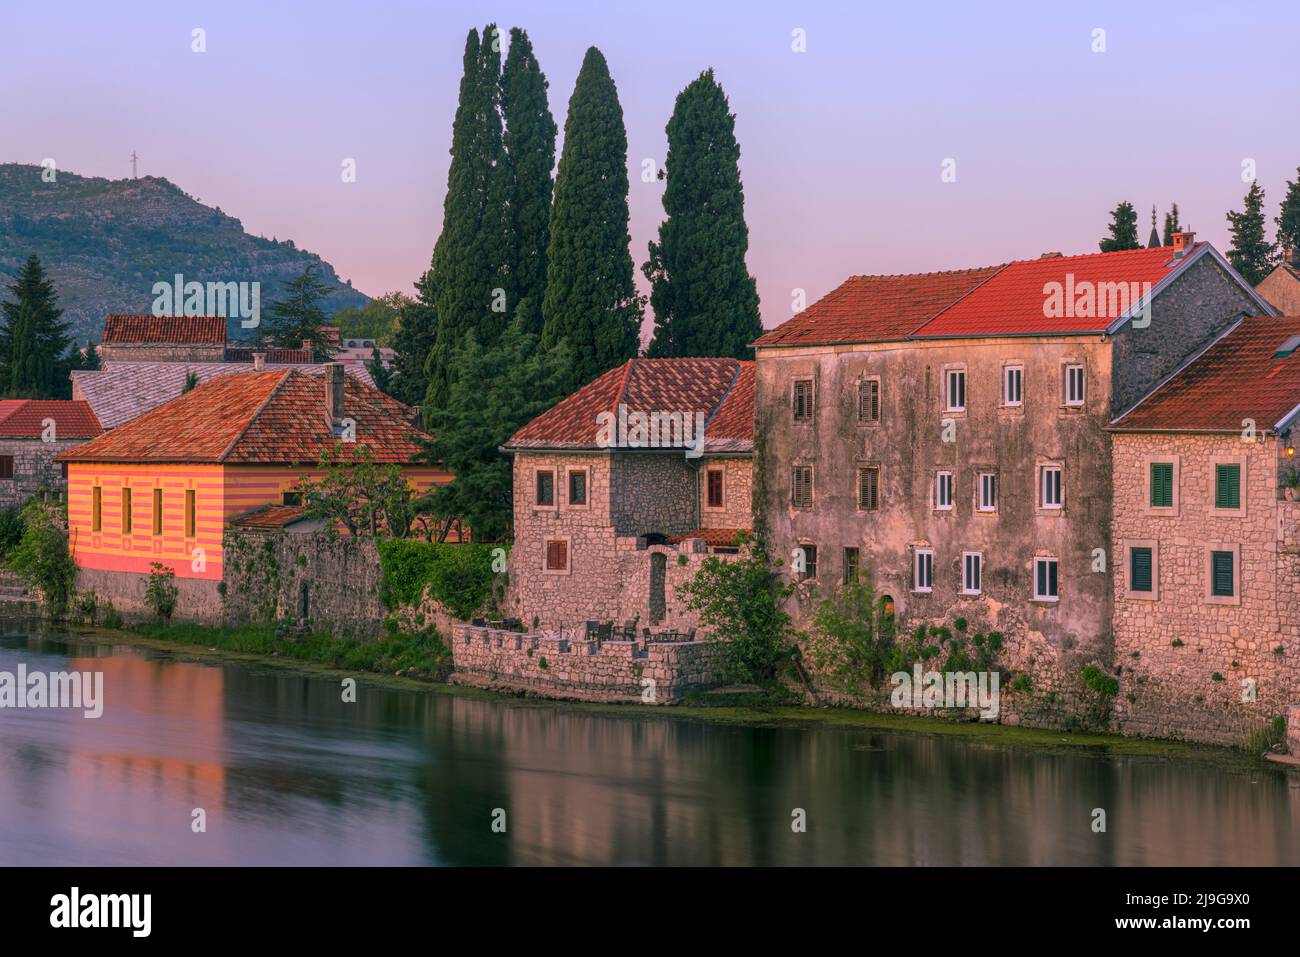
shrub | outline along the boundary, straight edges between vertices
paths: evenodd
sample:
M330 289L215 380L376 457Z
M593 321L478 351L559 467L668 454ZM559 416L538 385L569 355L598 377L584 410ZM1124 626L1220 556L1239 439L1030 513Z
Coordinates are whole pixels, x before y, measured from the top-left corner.
M48 608L55 616L62 616L67 610L75 575L75 567L68 552L67 536L54 509L38 500L32 500L22 509L21 518L24 528L20 539L7 557L8 567L26 581L40 588Z
M21 540L25 526L21 510L18 506L10 505L0 510L0 558L6 557Z
M862 580L844 585L835 596L822 600L815 609L808 646L810 659L814 667L825 674L830 683L842 691L853 692L863 684L878 685L884 675L886 660L893 645L892 628L885 627L877 607L874 591L870 584Z
M1081 676L1085 686L1090 691L1106 696L1113 696L1118 693L1119 684L1116 678L1105 673L1102 669L1095 665L1088 665L1082 671Z
M106 602L103 620L103 627L110 629L119 629L123 626L123 621L120 614L115 608L110 600Z
M158 562L151 562L145 594L146 603L164 623L170 620L178 601L178 589L175 583L175 573L173 569Z
M427 586L430 597L442 604L455 618L466 619L484 609L492 595L496 573L493 569L493 549L501 546L471 543L457 544L429 542L406 539L390 539L378 543L382 574L380 596L385 607L392 609L405 605L417 606Z
M1284 717L1279 715L1274 717L1271 723L1266 727L1253 731L1249 737L1247 745L1248 750L1255 754L1261 754L1272 751L1283 752L1286 738L1286 721Z

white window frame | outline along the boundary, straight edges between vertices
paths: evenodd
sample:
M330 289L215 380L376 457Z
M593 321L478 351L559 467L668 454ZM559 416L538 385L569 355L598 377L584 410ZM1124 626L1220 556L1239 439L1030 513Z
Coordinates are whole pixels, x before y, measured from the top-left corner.
M1033 565L1033 600L1040 602L1059 602L1060 596L1060 563L1058 558L1053 556L1036 556ZM1040 565L1050 563L1056 565L1056 585L1057 593L1053 595L1040 594L1038 587Z
M917 593L931 593L933 588L933 576L934 550L930 548L915 548L913 554L912 592ZM926 583L923 587L920 583L922 567L926 572Z
M984 514L995 514L998 510L998 502L997 473L993 471L981 471L977 473L976 486L976 504L975 511ZM986 504L985 494L986 480L992 492L991 504Z
M1075 408L1082 408L1086 403L1086 376L1084 362L1071 361L1064 364L1063 403L1066 407ZM1077 376L1079 395L1075 397L1072 390L1072 381L1076 371Z
M982 595L982 579L983 575L982 562L982 552L976 551L964 551L962 555L962 582L961 595ZM970 573L972 566L972 558L977 581L974 588L970 588Z
M1038 490L1038 507L1042 510L1056 512L1063 510L1064 506L1064 465L1059 463L1044 463L1039 465ZM1056 502L1048 502L1048 474L1052 472L1056 472L1058 476L1056 484Z
M966 366L951 366L943 368L943 395L945 412L965 412L966 408L968 384ZM953 404L953 383L956 376L961 376L961 405Z
M940 470L935 473L933 489L934 503L934 509L938 511L950 511L954 509L953 487L954 473L950 470ZM942 493L946 488L947 495L945 503Z
M1008 364L1003 367L1002 398L1003 406L1009 408L1018 408L1023 407L1024 366L1020 364ZM1014 401L1010 398L1010 386L1013 371L1016 375L1017 397Z

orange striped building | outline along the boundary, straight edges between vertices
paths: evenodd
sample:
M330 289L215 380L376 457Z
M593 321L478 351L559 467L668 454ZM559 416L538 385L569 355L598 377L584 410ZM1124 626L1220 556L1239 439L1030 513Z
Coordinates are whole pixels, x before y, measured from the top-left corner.
M136 610L143 595L141 584L155 561L174 569L181 593L177 614L211 618L221 609L216 584L223 579L223 540L230 521L261 507L297 504L295 490L302 478L319 479L325 474L320 461L368 456L375 463L400 465L415 493L450 482L452 475L440 467L413 463L426 435L412 424L413 409L343 373L341 365L332 364L324 377L290 369L234 375L209 381L134 420L58 456L68 467L69 547L78 570L78 588L112 598L118 610Z

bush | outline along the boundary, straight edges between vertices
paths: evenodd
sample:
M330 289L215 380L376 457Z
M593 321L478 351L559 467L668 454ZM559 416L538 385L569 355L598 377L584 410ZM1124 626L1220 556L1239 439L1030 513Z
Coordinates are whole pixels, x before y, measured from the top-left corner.
M58 512L38 500L32 500L23 509L20 517L24 527L19 541L7 556L8 567L27 582L41 589L48 609L56 616L62 616L66 612L72 591L76 568L69 554L66 532L58 520Z
M7 557L21 540L25 526L21 510L18 506L10 505L0 510L0 558Z
M103 627L109 629L120 629L123 624L123 619L110 600L106 602L103 619Z
M1083 669L1081 676L1085 686L1090 691L1106 696L1113 696L1118 692L1119 684L1116 678L1107 674L1095 665L1088 665Z
M441 604L457 619L467 619L484 609L492 595L497 573L493 569L493 550L501 546L473 543L451 544L392 538L378 543L382 574L380 598L388 609L418 604L427 586L430 597Z
M151 562L145 596L146 603L163 622L170 621L178 600L178 589L175 583L175 573L173 569L158 562Z
M874 590L868 582L860 580L843 586L835 596L821 601L815 609L808 646L810 660L814 667L825 674L830 683L840 691L858 692L865 683L877 687L885 673L885 665L893 646L893 625L884 621L877 605Z

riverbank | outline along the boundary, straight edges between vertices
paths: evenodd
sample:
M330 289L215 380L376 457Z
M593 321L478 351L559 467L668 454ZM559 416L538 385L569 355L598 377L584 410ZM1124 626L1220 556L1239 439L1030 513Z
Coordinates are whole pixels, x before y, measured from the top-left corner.
M372 646L318 636L296 641L277 636L271 628L216 629L197 624L144 625L130 631L67 625L68 634L87 641L130 645L165 652L179 660L230 662L321 677L357 679L360 684L396 690L416 691L466 699L509 703L513 707L572 713L626 717L649 721L684 721L750 727L821 726L960 739L978 746L1010 747L1047 752L1084 752L1105 756L1128 756L1212 764L1229 770L1287 772L1245 751L1184 742L1096 733L1072 732L829 707L813 708L760 699L745 701L734 696L697 695L689 705L659 706L561 701L512 695L446 683L430 676L439 659L430 646L402 647L415 636L394 636Z

